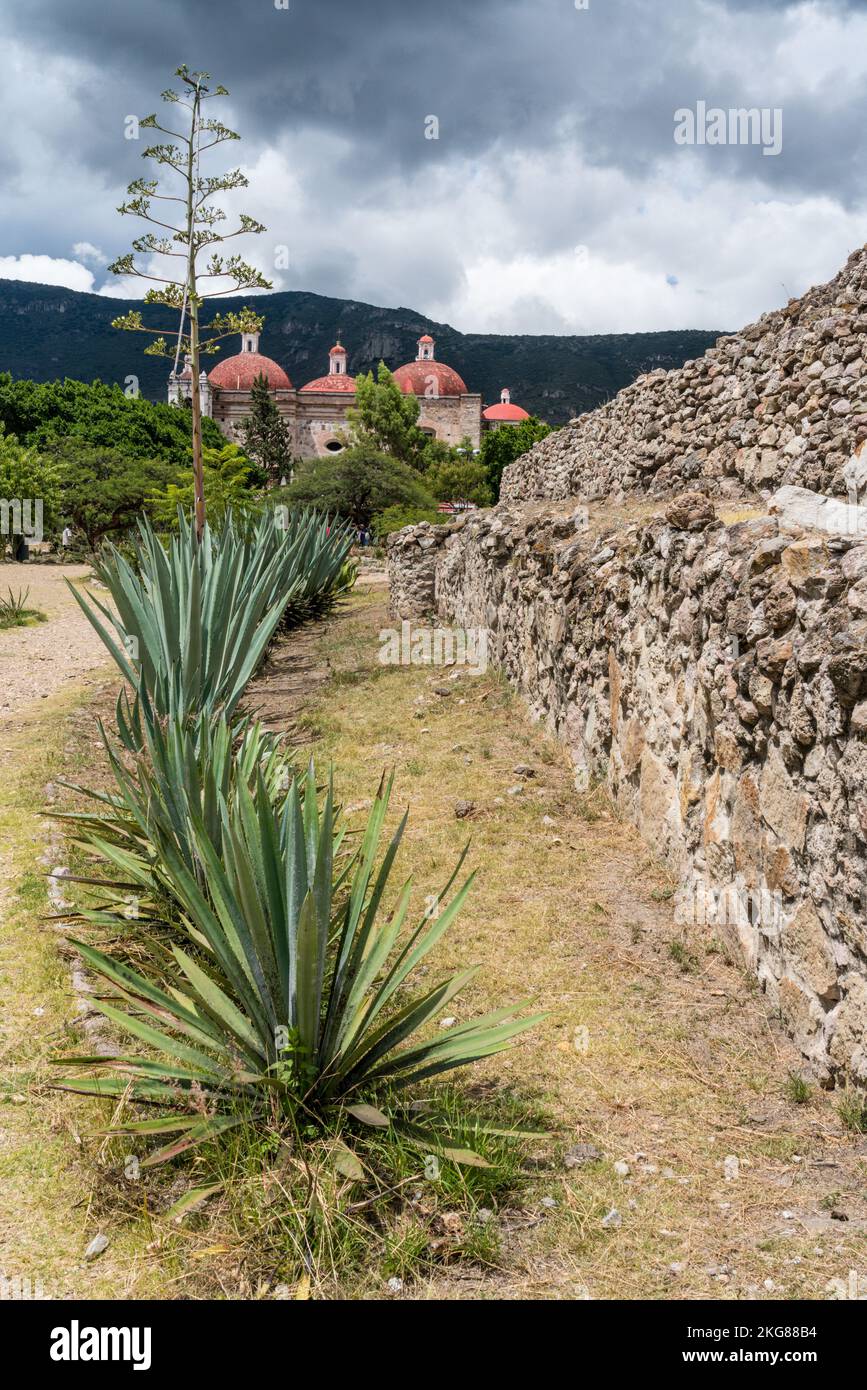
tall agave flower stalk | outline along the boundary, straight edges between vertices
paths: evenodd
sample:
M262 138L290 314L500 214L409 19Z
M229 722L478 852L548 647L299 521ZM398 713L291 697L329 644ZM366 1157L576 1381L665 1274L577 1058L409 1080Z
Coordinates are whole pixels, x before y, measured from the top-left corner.
M156 845L162 872L183 912L190 945L173 945L169 979L157 982L81 942L74 943L101 983L93 1005L136 1041L139 1051L130 1055L64 1058L76 1071L59 1084L77 1092L155 1105L158 1117L119 1126L124 1133L180 1135L146 1161L159 1162L243 1122L251 1113L282 1116L287 1124L322 1120L340 1108L360 1123L386 1128L399 1112L395 1097L438 1075L494 1055L542 1017L518 1018L521 1001L444 1030L431 1025L477 972L471 967L414 991L411 978L458 914L473 878L451 893L464 862L465 850L441 896L439 910L408 928L411 882L389 894L391 875L407 817L379 856L392 782L381 784L343 887L334 865L334 809L330 788L320 808L312 767L302 794L294 782L280 810L259 778L254 792L241 780L231 804L219 795L220 846L198 809L187 803L192 851L205 873L205 886L180 851L174 835L157 833ZM442 1153L450 1154L447 1137L441 1137Z
M139 519L135 567L112 545L95 564L96 574L109 591L115 612L90 594L90 603L71 586L72 592L139 700L144 691L156 716L184 719L201 713L211 717L218 711L230 719L284 614L291 610L297 618L325 600L346 580L345 566L352 539L349 529L310 512L294 515L282 528L270 509L253 521L227 517L219 533L206 527L200 544L183 514L179 514L179 532L164 546L147 519ZM125 742L135 747L135 725L122 696L118 706L118 725Z

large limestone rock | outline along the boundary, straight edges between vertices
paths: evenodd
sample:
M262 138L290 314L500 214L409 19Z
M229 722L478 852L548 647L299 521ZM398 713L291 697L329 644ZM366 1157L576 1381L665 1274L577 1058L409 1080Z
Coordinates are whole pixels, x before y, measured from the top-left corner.
M798 975L826 1008L840 999L840 988L835 957L827 931L817 913L809 902L802 902L780 934L783 951L794 973Z
M778 749L774 748L770 752L762 770L760 781L760 809L762 817L775 833L781 843L790 849L799 852L803 850L810 799L805 792L799 791L786 769Z
M830 497L799 486L787 485L777 490L769 502L768 510L789 524L842 537L867 538L867 507L840 498Z

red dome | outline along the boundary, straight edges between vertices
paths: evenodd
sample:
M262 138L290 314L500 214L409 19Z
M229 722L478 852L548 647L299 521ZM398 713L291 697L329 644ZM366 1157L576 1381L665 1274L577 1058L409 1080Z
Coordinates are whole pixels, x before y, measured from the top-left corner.
M352 376L342 373L332 373L313 380L301 388L301 392L319 392L356 394L356 379Z
M453 397L467 394L467 387L458 373L448 366L433 359L415 361L400 367L394 374L394 378L405 394L415 393L419 397L431 396L436 397L448 396ZM436 382L436 390L431 390L433 382Z
M255 379L263 374L273 390L292 390L292 383L283 369L271 359L257 352L243 352L220 361L209 374L208 379L212 386L228 390L250 390Z
M512 422L516 423L530 418L529 413L512 403L501 403L487 408L483 413L483 417L486 421L497 422Z

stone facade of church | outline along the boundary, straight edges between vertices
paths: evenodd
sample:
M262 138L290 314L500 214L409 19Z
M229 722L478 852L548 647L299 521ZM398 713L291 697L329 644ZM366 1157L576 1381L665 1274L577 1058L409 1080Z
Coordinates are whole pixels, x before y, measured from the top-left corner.
M347 409L355 404L355 378L347 373L347 350L338 342L329 353L329 372L296 390L282 366L259 352L259 334L247 333L241 335L241 352L220 361L209 373L200 373L200 388L203 413L212 417L229 440L240 443L240 424L250 414L252 382L264 374L276 404L292 432L294 453L304 459L340 453L346 444ZM474 451L479 449L482 431L528 418L526 413L510 402L509 391L503 390L500 405L484 409L481 395L470 392L460 375L451 367L436 360L434 339L427 334L419 339L417 359L397 369L394 379L405 393L417 395L420 407L419 425L427 434L455 447L468 438ZM192 369L188 358L182 372L169 375L168 402L179 404L191 396Z

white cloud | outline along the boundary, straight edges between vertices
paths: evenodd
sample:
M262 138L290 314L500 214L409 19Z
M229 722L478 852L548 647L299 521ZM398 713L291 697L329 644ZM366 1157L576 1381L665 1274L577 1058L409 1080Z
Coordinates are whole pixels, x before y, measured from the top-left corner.
M23 254L19 256L0 256L0 279L18 280L65 287L73 290L92 292L94 284L93 273L77 261L36 254Z
M73 255L80 261L91 262L96 265L102 266L107 264L108 258L102 250L87 241L79 241L74 244L72 248Z
M695 151L679 150L638 177L619 170L588 165L572 144L553 147L546 161L513 151L505 181L495 160L483 167L468 161L378 183L375 199L355 200L324 225L315 208L323 190L303 177L308 159L323 168L339 163L346 149L340 137L329 135L268 151L249 170L250 186L236 206L255 207L271 230L244 248L280 288L299 288L325 294L345 294L381 305L404 304L467 332L540 333L612 333L690 328L735 329L834 275L863 237L866 209L816 195L772 195L760 181L761 154L755 180L720 173L711 179ZM275 244L290 245L291 268L283 276L272 271ZM550 210L541 235L539 208Z
M867 15L814 1L795 8L690 0L605 6L581 16L564 0L527 7L514 0L515 23L491 32L488 69L461 104L460 65L444 70L462 31L454 29L430 71L418 65L419 109L408 103L405 74L391 50L351 58L358 82L326 81L322 49L311 70L312 96L299 116L291 64L286 92L275 81L266 119L233 80L233 108L220 114L248 136L240 151L252 184L225 202L230 211L245 210L268 224L268 234L235 245L281 288L415 308L466 331L603 333L689 327L734 328L834 274L864 237L867 189L856 149L867 65ZM96 23L94 51L7 44L0 122L20 133L4 181L5 250L48 253L0 257L0 276L66 285L115 298L139 298L146 282L104 275L105 260L125 251L140 225L115 213L125 183L138 172L141 148L123 140L123 115L136 101L118 64L103 66ZM785 146L780 160L763 158L760 151L675 149L673 110L700 97L716 102L785 106ZM421 113L443 108L443 140L424 142ZM393 79L390 100L368 100L369 71ZM272 55L252 39L246 58L268 74ZM320 82L346 119L337 127L333 107L317 105ZM525 113L527 134L503 115ZM40 101L31 102L37 51ZM230 25L214 30L230 50ZM281 247L289 247L289 268L282 269ZM241 59L226 51L229 71Z
M760 11L746 16L743 11L728 11L717 4L704 6L707 20L696 32L696 38L690 47L691 55L717 83L721 78L755 94L754 105L767 104L763 92L770 88L779 96L801 97L821 95L823 101L841 105L861 94L867 70L867 17L856 12L844 13L816 0L808 0L785 13Z
M589 251L585 258L569 251L535 254L514 247L503 256L467 253L464 293L448 304L426 306L434 317L446 317L464 330L503 332L550 332L554 313L564 322L561 331L576 333L627 332L690 328L736 329L836 274L851 251L863 241L866 208L844 208L829 198L773 199L738 181L714 183L696 200L673 180L662 178L655 188L642 189L640 206L627 207L617 197L585 238Z

